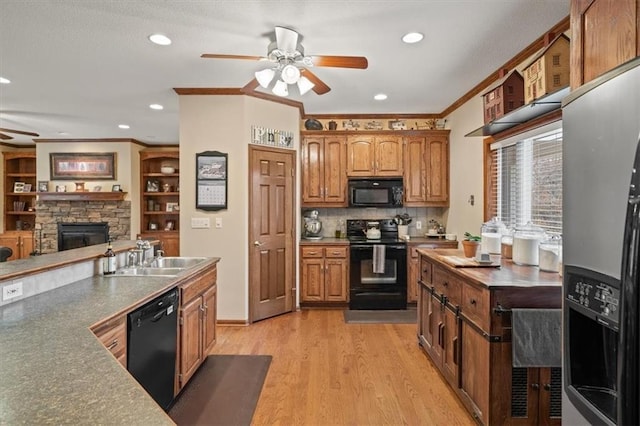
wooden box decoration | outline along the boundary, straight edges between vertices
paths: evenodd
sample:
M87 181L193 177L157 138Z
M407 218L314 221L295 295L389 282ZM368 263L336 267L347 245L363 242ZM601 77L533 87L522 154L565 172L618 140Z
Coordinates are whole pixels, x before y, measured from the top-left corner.
M521 74L514 70L504 76L495 83L482 95L483 99L484 123L487 124L524 105L524 80Z
M524 68L523 72L525 87L525 103L530 103L543 96L552 93L569 85L570 71L570 45L569 38L562 33L552 41L535 56L529 65Z

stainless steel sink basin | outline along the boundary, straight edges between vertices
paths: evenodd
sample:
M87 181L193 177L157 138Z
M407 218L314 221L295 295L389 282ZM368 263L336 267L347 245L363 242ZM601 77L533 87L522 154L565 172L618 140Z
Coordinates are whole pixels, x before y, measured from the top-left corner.
M164 268L152 267L139 267L135 268L122 268L117 270L115 276L156 276L175 277L186 268L168 267Z
M189 268L198 264L206 260L206 257L163 257L158 259L154 259L149 266L153 268Z

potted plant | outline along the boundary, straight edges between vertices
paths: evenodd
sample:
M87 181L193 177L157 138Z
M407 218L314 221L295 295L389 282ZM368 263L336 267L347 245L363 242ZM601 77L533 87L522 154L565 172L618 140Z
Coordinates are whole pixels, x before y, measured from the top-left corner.
M479 236L473 235L468 232L465 232L464 235L465 238L462 242L463 249L465 257L475 257L478 246L480 243L481 237Z

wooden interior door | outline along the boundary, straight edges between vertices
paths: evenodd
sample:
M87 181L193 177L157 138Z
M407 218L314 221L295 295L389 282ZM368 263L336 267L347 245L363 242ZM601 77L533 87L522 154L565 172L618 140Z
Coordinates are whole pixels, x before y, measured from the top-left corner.
M294 213L295 170L294 151L273 148L249 146L250 167L249 190L250 194L249 219L249 273L250 323L292 311L295 306L295 286L294 271L295 259L294 242L295 238Z

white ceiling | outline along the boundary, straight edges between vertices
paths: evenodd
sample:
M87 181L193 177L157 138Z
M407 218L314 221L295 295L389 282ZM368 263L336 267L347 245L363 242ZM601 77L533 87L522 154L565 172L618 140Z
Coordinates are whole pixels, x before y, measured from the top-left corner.
M370 66L365 70L317 67L312 71L333 89L322 97L312 92L290 98L303 102L306 114L440 113L503 64L569 14L569 0L340 0L214 0L135 0L125 1L71 0L0 0L0 76L10 79L12 84L0 84L0 127L35 132L45 139L132 138L151 144L178 144L178 97L172 88L197 87L242 87L252 79L254 72L265 67L260 62L245 60L201 59L201 53L265 55L276 24L294 29L303 36L302 43L308 55L366 56ZM420 44L406 45L399 39L407 31L421 31L426 37ZM164 48L148 42L148 35L162 32L174 41ZM14 135L13 143L32 143L32 138ZM386 101L374 101L373 96L381 91L389 95ZM154 112L147 105L158 102L166 108ZM127 130L118 129L120 122L132 126Z

